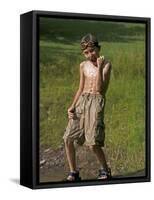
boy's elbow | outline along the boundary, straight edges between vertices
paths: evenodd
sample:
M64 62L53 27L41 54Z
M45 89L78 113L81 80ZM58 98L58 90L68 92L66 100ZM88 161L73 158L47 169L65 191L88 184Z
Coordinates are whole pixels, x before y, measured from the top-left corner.
M109 70L113 69L112 68L112 65L110 61L109 60L108 67L109 65Z

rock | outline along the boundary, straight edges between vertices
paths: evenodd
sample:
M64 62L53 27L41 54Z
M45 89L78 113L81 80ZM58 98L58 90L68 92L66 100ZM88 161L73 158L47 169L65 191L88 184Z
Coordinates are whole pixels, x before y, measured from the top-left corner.
M47 148L49 149L44 150L44 154L45 153L49 152L51 148Z
M40 162L40 166L44 165L46 162L46 160L41 160Z

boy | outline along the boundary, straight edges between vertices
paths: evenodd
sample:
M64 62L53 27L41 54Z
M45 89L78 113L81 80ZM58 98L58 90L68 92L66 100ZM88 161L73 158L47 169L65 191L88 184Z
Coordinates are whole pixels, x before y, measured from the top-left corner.
M112 176L110 170L107 165L103 149L104 145L105 134L104 115L104 109L106 100L105 95L109 84L111 68L111 63L104 59L104 57L99 57L100 48L101 48L95 36L91 34L88 34L82 38L80 45L86 60L80 64L80 81L79 88L75 96L72 104L68 110L68 115L69 121L67 126L63 137L65 145L65 149L68 162L70 170L70 172L66 180L69 181L77 181L81 180L79 172L76 168L75 149L74 144L74 140L80 145L86 144L95 154L97 158L100 163L100 168L99 173L97 179L108 179Z

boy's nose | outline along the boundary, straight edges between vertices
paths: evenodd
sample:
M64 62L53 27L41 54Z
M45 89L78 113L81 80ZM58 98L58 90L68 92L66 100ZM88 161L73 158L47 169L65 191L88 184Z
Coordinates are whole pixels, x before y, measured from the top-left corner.
M89 53L89 57L93 56L92 55L92 53Z

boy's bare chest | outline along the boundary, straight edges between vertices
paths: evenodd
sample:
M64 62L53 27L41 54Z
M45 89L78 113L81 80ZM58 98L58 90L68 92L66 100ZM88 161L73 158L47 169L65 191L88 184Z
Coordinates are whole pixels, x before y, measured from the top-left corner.
M89 78L94 77L96 78L98 72L98 68L93 65L89 63L87 64L85 64L84 67L83 71L85 76L85 77Z

